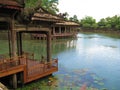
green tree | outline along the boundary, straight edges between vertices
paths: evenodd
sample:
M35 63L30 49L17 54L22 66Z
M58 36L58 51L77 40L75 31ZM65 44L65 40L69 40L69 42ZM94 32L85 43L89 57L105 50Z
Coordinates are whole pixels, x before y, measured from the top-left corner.
M97 27L96 21L93 17L89 16L84 17L86 18L81 19L80 23L82 28L89 29L96 29Z
M120 16L114 15L116 16L114 16L110 19L112 19L111 25L113 29L120 29L119 27L120 23Z
M116 16L111 17L103 18L98 22L99 29L112 30L120 30L120 16L114 15Z
M37 7L35 6L40 5L42 0L25 0L25 7L30 8Z
M46 10L54 14L55 14L60 10L57 8L58 2L58 0L42 0L41 6Z
M105 29L106 25L106 21L103 17L101 20L100 18L100 22L99 20L98 25L99 29Z
M118 19L116 27L117 30L120 30L120 16L118 16Z
M120 25L116 25L115 28L116 30L120 30Z
M60 17L66 19L64 20L69 20L68 18L69 14L66 12L62 13L59 14Z
M41 7L45 9L46 10L51 13L55 14L60 10L57 8L58 2L58 0L25 0L26 7L28 8L32 8Z
M69 18L70 21L75 21L73 22L79 23L79 21L77 15L73 15L75 16Z
M27 24L30 22L31 17L36 10L41 7L48 11L49 12L55 14L58 10L57 6L58 2L58 0L25 0L25 7L23 11L21 12L17 18L19 22ZM22 5L24 0L17 0L17 2L18 2Z
M92 28L95 29L99 28L98 27L98 25L99 24L96 23L92 24Z

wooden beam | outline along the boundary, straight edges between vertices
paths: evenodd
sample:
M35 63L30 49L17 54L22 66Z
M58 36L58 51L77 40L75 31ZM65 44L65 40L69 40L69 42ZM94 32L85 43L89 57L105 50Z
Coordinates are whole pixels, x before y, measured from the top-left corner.
M3 77L14 74L20 72L24 71L24 65L20 65L15 67L5 70L7 71L0 72L0 78Z

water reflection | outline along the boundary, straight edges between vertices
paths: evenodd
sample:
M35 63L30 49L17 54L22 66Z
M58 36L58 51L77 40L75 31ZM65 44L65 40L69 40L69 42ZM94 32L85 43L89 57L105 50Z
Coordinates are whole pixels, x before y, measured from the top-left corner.
M60 40L52 41L52 52L53 58L58 58L59 60L59 71L53 74L53 76L45 79L39 80L38 82L32 83L29 85L27 85L23 88L17 89L20 90L33 90L34 87L41 90L120 90L120 84L119 86L120 80L120 39L118 38L113 38L98 34L78 34L78 38L76 40L70 39L64 40ZM45 41L35 40L24 40L23 43L23 50L27 52L35 53L35 57L36 59L40 59L42 55L46 55L46 43ZM7 41L3 40L0 40L0 49L1 53L7 53L8 51L8 45ZM49 86L47 81L51 81L51 85Z
M9 44L7 40L0 40L0 54L8 54L9 52L9 45L8 47Z
M46 45L46 41L42 40L31 40L27 41L29 40L24 40L23 43L23 51L33 53L35 54L35 58L38 59L42 56L45 55L43 56L48 56L45 54L47 54L46 50L47 52L46 48L47 46ZM67 40L65 40L61 39L63 40L58 40L54 41L56 40L52 41L51 48L52 46L52 54L53 56L51 57L55 57L58 58L55 56L58 56L56 55L62 52L66 51L70 49L76 48L76 40L71 39Z
M118 71L120 68L120 63L119 65L120 59L119 61L120 55L120 39L112 38L96 34L78 34L78 38L79 39L75 40L75 48L64 49L64 51L62 51L57 55L59 58L59 70L57 73L53 74L58 77L59 85L61 87L67 87L71 86L74 87L75 90L78 90L84 86L85 87L91 90L92 89L94 88L94 90L100 89L113 90L119 90L120 88L119 84L117 83L120 83L120 80L118 80L120 72ZM65 81L66 79L66 83ZM84 90L86 90L85 88Z
M68 50L76 48L76 46L77 40L70 39L68 40L62 40L52 41L52 51L53 57L56 57L58 53L59 55L61 52L68 51Z
M120 39L106 36L98 34L78 34L78 38L75 40L71 39L67 40L60 40L52 41L52 57L58 58L59 60L59 71L53 74L53 77L49 77L46 79L44 79L34 83L31 83L31 85L27 85L23 88L17 89L20 90L32 90L33 87L36 87L41 90L89 90L120 90L120 43ZM37 59L41 58L42 55L46 55L46 43L45 41L35 40L24 40L23 43L23 50L27 52L35 53L36 56L34 57ZM6 40L0 40L0 49L0 53L7 53L8 51L8 44ZM48 86L48 81L50 80L52 81L52 85L50 86Z

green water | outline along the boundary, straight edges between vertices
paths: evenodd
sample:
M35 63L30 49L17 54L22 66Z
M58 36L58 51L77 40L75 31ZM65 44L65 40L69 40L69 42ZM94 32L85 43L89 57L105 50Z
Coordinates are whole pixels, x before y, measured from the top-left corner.
M74 39L60 40L52 41L52 57L54 58L58 58L59 60L59 68L58 72L53 73L53 75L33 82L26 85L22 88L18 88L17 90L120 90L120 40L119 36L115 35L115 37L110 35L90 33L80 33L77 35L77 39L73 40ZM46 56L46 43L45 41L35 40L24 40L23 43L23 50L27 52L35 53L37 59L41 58L41 54ZM0 49L0 53L7 53L8 51L7 47L8 43L4 40L0 40ZM49 81L51 81L51 85L47 85Z

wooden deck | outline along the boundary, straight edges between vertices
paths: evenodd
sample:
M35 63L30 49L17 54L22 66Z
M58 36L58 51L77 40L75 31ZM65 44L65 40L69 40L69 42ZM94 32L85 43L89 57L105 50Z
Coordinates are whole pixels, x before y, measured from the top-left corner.
M58 71L58 60L56 59L50 61L52 62L45 62L37 61L33 59L29 58L26 56L21 56L17 57L8 59L1 59L0 62L0 78L14 74L19 72L23 72L24 82L25 83L27 83L35 80L46 76L51 74L57 71Z

